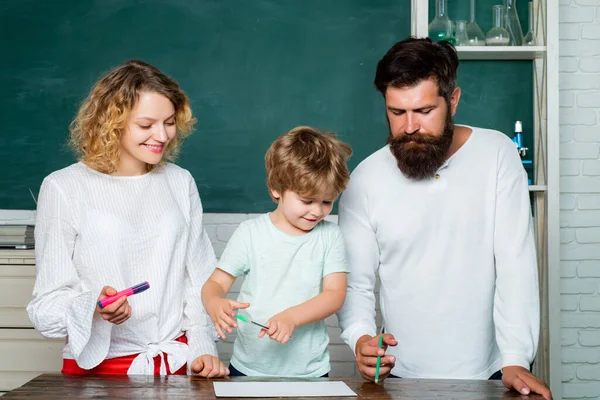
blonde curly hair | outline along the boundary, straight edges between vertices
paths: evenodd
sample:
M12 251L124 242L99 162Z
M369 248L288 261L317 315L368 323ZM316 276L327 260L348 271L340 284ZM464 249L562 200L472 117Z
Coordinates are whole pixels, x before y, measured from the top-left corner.
M188 98L181 90L176 82L148 63L138 60L130 60L111 70L106 76L99 80L81 106L75 118L70 125L70 145L83 163L100 172L111 174L118 169L120 157L120 141L126 125L127 118L142 92L155 92L168 98L174 104L177 134L170 142L165 150L163 160L173 160L178 154L182 138L189 136L197 120L193 118ZM148 172L156 166L148 165Z
M276 190L281 196L286 190L290 190L302 196L323 196L334 199L345 189L349 181L349 172L346 163L352 152L351 146L336 138L333 133L323 132L307 126L299 126L276 139L269 148L265 156L265 163L267 179L267 184L272 199L277 203L278 199L274 197L271 191Z

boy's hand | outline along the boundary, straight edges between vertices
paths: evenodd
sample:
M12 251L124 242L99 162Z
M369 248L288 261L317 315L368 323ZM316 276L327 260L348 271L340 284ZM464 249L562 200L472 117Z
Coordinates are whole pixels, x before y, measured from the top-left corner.
M293 331L297 325L293 313L288 310L286 310L274 316L267 321L265 325L270 328L267 332L263 329L259 332L258 337L261 338L266 334L268 334L270 338L280 343L285 344L291 339Z
M131 307L127 300L127 296L123 296L113 303L101 309L97 304L95 313L99 314L103 319L113 324L118 325L129 319L131 315ZM98 301L110 296L117 294L117 290L109 286L104 286L99 296Z
M251 305L248 303L243 303L233 300L225 298L215 298L206 304L206 310L212 321L215 327L217 332L222 339L226 338L224 331L228 333L232 333L231 327L237 328L237 323L235 320L236 314L235 310L240 309L245 309Z

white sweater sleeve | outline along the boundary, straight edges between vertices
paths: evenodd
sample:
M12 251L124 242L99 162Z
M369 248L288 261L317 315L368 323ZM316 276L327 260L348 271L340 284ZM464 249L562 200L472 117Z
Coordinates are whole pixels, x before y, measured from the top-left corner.
M536 254L526 173L521 166L516 151L513 156L504 161L513 164L517 163L518 169L515 174L514 169L500 177L497 189L494 239L494 254L496 266L496 287L494 299L494 319L497 342L502 356L502 367L517 365L529 369L537 350L540 323L539 310L539 296Z
M369 222L365 194L352 178L350 183L342 196L339 206L339 225L344 239L349 268L347 293L344 305L337 314L342 332L340 337L354 352L357 340L364 335L374 336L376 334L375 311L376 304L374 290L376 278L376 272L379 266L379 249L374 231Z
M112 324L94 315L99 294L86 289L80 280L72 260L77 233L72 206L58 186L51 178L46 178L41 186L37 208L35 232L35 246L37 274L32 300L27 307L28 314L35 327L44 336L50 338L58 338L67 336L72 353L79 366L85 369L93 368L106 358L110 345Z
M216 259L212 245L204 228L202 218L202 207L195 181L190 175L190 231L186 259L186 278L184 310L184 322L183 329L187 334L190 351L188 358L188 370L193 360L199 356L206 354L217 356L216 344L217 334L213 325L203 306L201 299L201 288L215 269Z

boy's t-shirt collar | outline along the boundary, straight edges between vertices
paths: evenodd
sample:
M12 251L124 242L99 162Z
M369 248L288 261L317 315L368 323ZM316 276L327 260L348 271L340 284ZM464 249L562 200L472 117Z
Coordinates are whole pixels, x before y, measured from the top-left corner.
M290 235L283 232L274 225L270 217L270 213L265 213L261 218L265 219L266 223L276 236L277 235L282 239L288 242L296 243L305 241L309 239L314 233L316 231L322 227L324 220L320 221L312 230L302 235Z

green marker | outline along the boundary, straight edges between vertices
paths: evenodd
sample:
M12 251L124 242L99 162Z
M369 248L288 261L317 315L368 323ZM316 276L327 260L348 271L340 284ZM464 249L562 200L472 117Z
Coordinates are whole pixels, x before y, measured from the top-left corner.
M245 322L249 322L258 326L268 331L269 328L265 326L260 324L253 321L251 321L246 317L242 315L238 314L236 318Z
M378 383L379 377L379 372L381 361L381 357L379 354L377 357L376 368L375 379L375 383ZM382 348L383 337L381 334L379 337L378 348Z

